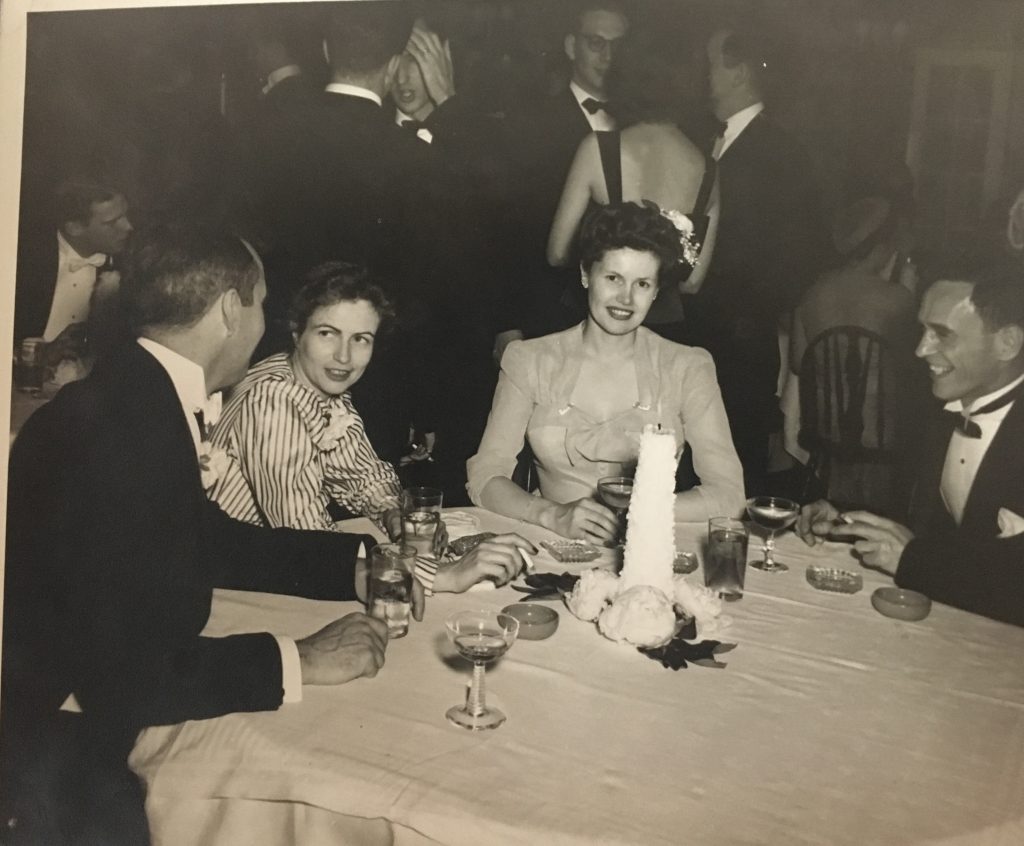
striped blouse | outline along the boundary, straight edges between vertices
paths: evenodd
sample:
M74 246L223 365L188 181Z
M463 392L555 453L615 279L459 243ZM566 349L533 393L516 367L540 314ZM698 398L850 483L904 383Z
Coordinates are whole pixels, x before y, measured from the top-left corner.
M211 436L214 446L226 450L231 467L219 478L209 494L227 514L242 521L263 526L321 530L334 528L327 507L331 500L380 524L385 511L398 506L401 486L393 466L377 457L366 435L362 421L347 392L337 397L326 398L297 382L286 352L268 357L254 366L235 390Z

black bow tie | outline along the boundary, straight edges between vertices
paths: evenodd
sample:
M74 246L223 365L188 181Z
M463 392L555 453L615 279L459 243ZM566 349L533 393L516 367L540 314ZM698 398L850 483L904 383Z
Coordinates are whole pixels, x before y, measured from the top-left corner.
M420 130L426 128L424 123L422 121L410 119L411 120L404 120L400 122L400 127L405 130L412 132L414 134Z
M606 104L593 98L588 97L581 102L581 106L590 114L592 115L599 111L606 109Z
M982 434L980 426L972 418L989 414L1006 406L1013 402L1023 393L1024 383L1022 385L1015 388L982 407L972 411L965 415L958 412L946 412L954 416L954 428L964 436L970 438L980 438Z

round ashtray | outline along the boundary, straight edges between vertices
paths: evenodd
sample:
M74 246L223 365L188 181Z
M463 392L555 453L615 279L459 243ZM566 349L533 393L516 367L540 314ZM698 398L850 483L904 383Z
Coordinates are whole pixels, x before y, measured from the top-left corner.
M519 623L518 639L539 640L549 637L556 631L559 621L559 615L557 611L549 606L533 603L514 603L502 609L502 613L507 614L515 618Z
M806 568L806 579L814 588L824 591L852 594L861 590L863 585L862 575L848 570L811 565Z
M927 617L931 609L931 600L926 596L917 592L895 587L882 587L875 590L871 598L872 604L877 611L885 616L906 621L917 621Z

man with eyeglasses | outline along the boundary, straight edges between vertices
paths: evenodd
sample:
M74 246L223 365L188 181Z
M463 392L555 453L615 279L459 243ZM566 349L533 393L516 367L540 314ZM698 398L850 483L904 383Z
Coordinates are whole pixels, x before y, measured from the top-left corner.
M522 113L509 115L509 149L514 151L517 179L512 182L523 192L510 206L519 210L519 280L537 280L537 289L520 293L520 323L529 323L499 337L498 354L508 340L526 335L538 335L565 328L575 321L564 313L558 301L564 286L563 271L552 271L545 259L547 236L567 175L578 145L590 132L615 129L614 118L605 110L606 82L617 49L629 33L630 22L619 0L584 0L573 9L563 40L563 49L569 64L569 84L561 91L530 104Z

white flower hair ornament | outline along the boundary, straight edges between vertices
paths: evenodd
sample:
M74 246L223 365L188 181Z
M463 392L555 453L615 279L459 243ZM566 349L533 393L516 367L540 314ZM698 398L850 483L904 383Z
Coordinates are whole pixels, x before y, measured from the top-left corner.
M670 221L679 233L684 260L693 267L699 263L699 257L701 246L695 237L694 226L689 216L674 209L662 209L661 214Z

